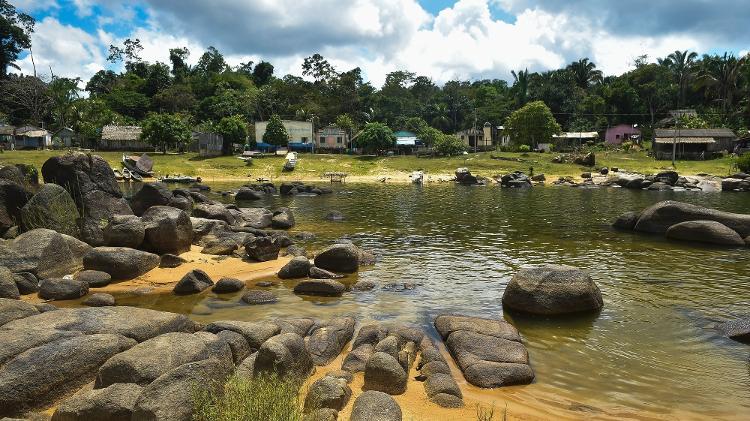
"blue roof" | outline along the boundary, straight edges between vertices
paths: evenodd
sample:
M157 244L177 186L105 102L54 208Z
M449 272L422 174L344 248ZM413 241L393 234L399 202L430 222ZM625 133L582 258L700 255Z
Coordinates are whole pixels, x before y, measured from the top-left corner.
M398 138L403 137L416 137L416 134L412 132L408 131L405 131L401 130L403 131L398 131L393 134Z

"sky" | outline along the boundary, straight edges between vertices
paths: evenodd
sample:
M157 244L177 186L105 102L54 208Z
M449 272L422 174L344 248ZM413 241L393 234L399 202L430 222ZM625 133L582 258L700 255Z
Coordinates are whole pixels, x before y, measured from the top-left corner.
M37 73L87 79L99 70L113 67L106 60L108 47L129 38L141 39L144 61L169 63L168 49L187 46L191 53L189 60L193 65L209 45L221 50L230 65L263 60L273 63L277 77L289 74L300 75L303 58L319 52L341 72L360 66L366 79L379 88L390 71L408 70L442 83L450 80L511 79L510 70L542 71L559 68L586 56L608 75L624 73L632 68L636 57L647 55L652 62L678 49L700 52L746 54L750 40L750 0L315 0L10 0L14 6L38 19L32 41ZM31 59L26 52L18 62L24 73L32 73Z

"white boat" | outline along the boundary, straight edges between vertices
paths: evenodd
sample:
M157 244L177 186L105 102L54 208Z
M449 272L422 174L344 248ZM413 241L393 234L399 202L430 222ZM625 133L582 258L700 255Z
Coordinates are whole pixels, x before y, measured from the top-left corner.
M124 177L122 172L120 170L116 169L113 170L113 171L115 179L118 181L123 181Z
M424 173L421 171L414 171L410 176L412 183L417 184L423 184L424 182Z
M286 171L291 171L295 169L297 161L297 153L295 152L290 152L286 154L285 163L283 169Z

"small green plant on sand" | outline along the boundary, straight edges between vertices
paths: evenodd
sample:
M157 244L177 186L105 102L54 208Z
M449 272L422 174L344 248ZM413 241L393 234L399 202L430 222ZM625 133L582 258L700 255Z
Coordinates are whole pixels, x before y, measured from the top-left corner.
M235 376L229 379L221 393L213 393L203 390L195 392L193 420L198 421L229 421L252 420L283 421L299 421L303 418L299 398L300 383L291 379L281 378L275 375L265 375L251 379Z
M494 404L488 407L484 407L482 404L477 404L476 411L477 421L495 421L495 408ZM497 420L503 421L507 421L507 403L504 409L499 419Z

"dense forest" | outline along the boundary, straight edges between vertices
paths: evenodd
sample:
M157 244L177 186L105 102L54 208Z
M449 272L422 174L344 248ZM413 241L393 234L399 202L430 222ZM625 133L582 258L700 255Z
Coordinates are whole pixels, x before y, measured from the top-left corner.
M9 124L43 124L52 131L69 126L86 139L95 139L104 124L138 124L154 113L175 116L192 128L218 131L231 138L241 136L255 122L277 114L283 118L313 121L316 127L338 123L353 131L370 122L381 122L395 130L409 128L422 121L447 134L489 122L501 125L513 111L530 102L544 101L564 131L599 131L618 123L639 124L647 130L672 109L693 108L700 116L685 123L695 127L726 127L744 131L750 124L750 60L729 54L715 55L678 51L654 61L645 56L636 59L631 70L619 76L606 76L586 57L563 68L535 73L524 69L511 72L509 83L501 73L494 79L468 81L454 80L438 85L431 78L403 70L389 72L382 87L374 86L364 79L361 68L337 69L318 53L307 57L301 69L303 77L275 74L273 63L262 61L230 66L220 51L212 47L202 52L179 48L169 49L169 63L142 61L140 40L134 38L110 47L108 60L120 71L101 70L88 80L52 76L20 75L15 63L23 52L32 54L31 35L34 29L34 19L17 11L5 1L0 1L0 119ZM201 55L194 67L187 64L192 54Z

